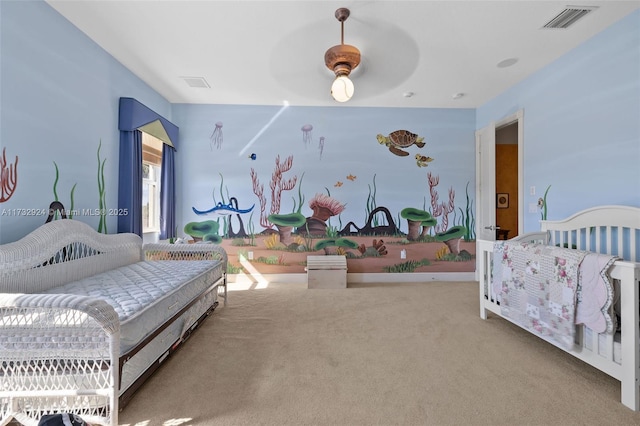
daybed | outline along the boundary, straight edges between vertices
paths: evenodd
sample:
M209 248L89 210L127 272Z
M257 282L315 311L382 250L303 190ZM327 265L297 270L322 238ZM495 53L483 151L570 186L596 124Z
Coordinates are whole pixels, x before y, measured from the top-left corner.
M69 219L61 219L43 225L19 241L0 246L0 425L5 425L13 418L24 424L36 424L42 415L55 412L74 412L91 424L117 425L118 409L125 405L142 383L190 334L218 305L218 295L227 299L226 278L227 256L223 249L213 244L146 244L135 234L101 235L84 223Z
M640 218L640 208L624 206L603 206L584 210L564 220L541 222L541 233L526 234L508 241L478 241L478 268L480 296L480 317L486 320L488 311L509 320L620 381L621 385L621 402L634 411L640 410Z

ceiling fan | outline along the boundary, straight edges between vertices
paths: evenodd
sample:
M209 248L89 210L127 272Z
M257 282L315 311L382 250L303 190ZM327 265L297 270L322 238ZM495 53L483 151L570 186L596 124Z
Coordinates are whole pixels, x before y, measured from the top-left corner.
M361 58L360 52L355 46L344 44L344 23L350 15L349 9L345 8L338 8L335 13L335 17L341 24L341 44L333 46L326 51L324 56L325 64L328 68L334 72L336 77L331 87L331 94L334 99L339 102L346 102L354 95L354 84L349 78L350 73L360 64Z

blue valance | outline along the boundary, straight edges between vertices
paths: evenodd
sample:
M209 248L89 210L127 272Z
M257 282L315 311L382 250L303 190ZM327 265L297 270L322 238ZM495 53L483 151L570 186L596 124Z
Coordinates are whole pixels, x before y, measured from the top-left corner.
M124 131L133 131L145 127L144 131L151 134L166 143L172 146L177 150L179 128L169 121L144 105L135 99L132 98L120 97L119 114L119 130ZM155 122L159 122L163 131L158 132L154 132L153 126L149 126Z

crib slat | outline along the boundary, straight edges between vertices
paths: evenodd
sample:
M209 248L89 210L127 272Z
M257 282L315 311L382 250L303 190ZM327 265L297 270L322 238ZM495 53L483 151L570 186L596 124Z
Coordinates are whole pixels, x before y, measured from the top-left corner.
M590 333L591 339L591 349L595 354L599 354L600 353L599 334L590 329L591 335Z
M616 230L617 236L618 248L617 255L621 258L623 258L624 254L624 229L622 228L617 228Z

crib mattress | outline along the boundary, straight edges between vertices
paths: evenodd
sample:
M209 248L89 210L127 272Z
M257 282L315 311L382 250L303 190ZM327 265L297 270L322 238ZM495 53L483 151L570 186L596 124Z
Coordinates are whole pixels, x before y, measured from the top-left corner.
M49 290L48 293L61 293L95 297L105 301L114 307L121 323L120 350L122 354L131 349L222 276L222 262L215 260L160 260L156 261L143 261L108 271Z

